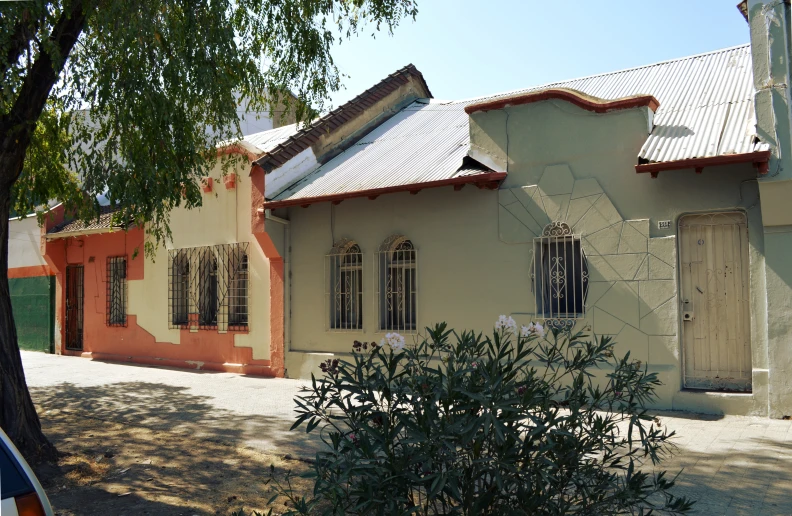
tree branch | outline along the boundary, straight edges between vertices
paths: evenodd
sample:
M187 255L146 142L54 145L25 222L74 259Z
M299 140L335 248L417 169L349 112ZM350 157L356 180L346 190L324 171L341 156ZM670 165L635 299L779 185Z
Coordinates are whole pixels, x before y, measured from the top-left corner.
M13 107L10 112L0 117L0 157L6 166L0 169L0 189L9 188L16 180L21 172L24 157L37 121L41 114L52 89L64 66L74 45L82 32L86 21L84 0L76 0L64 10L55 25L49 38L56 50L52 55L40 44L37 59L25 78Z
M33 36L38 27L38 21L31 30L25 20L21 20L16 26L13 34L10 39L10 45L2 65L2 76L16 63L28 46L30 40Z

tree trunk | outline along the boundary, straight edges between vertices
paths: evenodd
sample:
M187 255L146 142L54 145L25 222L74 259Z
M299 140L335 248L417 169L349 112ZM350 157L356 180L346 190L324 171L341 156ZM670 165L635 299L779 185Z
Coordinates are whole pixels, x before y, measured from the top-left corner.
M58 458L56 449L43 434L40 422L27 387L17 341L17 334L12 311L8 277L8 255L10 200L10 192L5 189L0 194L0 402L0 425L29 462L36 463L42 461L54 461Z
M86 19L84 0L74 0L65 5L48 39L52 49L39 43L38 56L23 81L13 106L10 111L0 116L0 404L0 425L29 462L52 461L57 460L57 450L42 433L41 425L26 384L12 311L8 278L9 217L10 213L11 189L22 171L25 155L31 141L31 137L53 87L85 25ZM13 47L9 56L13 59Z

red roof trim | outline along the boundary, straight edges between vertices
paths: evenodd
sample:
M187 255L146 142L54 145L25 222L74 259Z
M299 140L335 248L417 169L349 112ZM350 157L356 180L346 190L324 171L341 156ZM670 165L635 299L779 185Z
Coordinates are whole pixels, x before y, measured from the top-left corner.
M323 196L292 199L288 199L280 201L268 201L263 204L263 208L270 209L298 206L306 207L312 204L324 202L340 202L347 199L366 197L375 197L384 194L402 192L417 192L424 189L458 185L475 184L485 188L494 188L508 175L504 172L493 172L467 176L463 176L441 180L357 191Z
M558 88L543 90L504 97L488 101L474 103L465 107L465 112L469 114L494 110L502 109L508 106L514 106L554 99L567 101L583 109L598 113L605 113L610 111L643 107L648 107L655 112L659 106L659 101L651 95L632 96L614 100L608 100L586 95L575 90Z
M636 173L650 173L653 177L657 177L657 174L662 171L687 169L694 168L698 174L705 167L733 164L746 163L753 163L759 170L759 174L766 174L771 152L769 150L749 153L727 155L662 162L635 165Z

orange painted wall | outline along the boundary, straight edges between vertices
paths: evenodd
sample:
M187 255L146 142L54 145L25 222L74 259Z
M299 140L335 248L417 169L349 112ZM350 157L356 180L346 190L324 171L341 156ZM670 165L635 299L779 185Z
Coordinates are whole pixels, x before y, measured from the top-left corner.
M137 324L136 315L127 315L127 327L111 327L106 325L106 266L108 256L127 256L128 281L139 281L144 279L143 231L137 229L127 232L118 232L77 237L47 242L48 255L53 256L60 283L62 283L66 265L84 265L84 297L83 352L60 349L62 354L79 355L96 359L123 361L207 370L226 371L269 376L276 376L278 371L271 369L269 360L253 360L251 348L234 346L234 332L221 334L214 330L181 330L180 344L157 342L153 336ZM59 330L63 332L65 311L65 289L61 288L56 293L56 312L60 321ZM132 258L137 248L138 256Z
M44 276L51 276L55 273L46 265L34 265L36 266L17 267L8 269L8 279L21 278L26 278Z
M251 198L250 202L251 216L251 232L262 250L269 261L270 269L270 353L273 368L280 377L285 374L285 346L284 267L283 259L278 252L276 247L265 230L265 215L261 212L265 198L265 172L260 166L254 165L251 169L250 175L251 185Z

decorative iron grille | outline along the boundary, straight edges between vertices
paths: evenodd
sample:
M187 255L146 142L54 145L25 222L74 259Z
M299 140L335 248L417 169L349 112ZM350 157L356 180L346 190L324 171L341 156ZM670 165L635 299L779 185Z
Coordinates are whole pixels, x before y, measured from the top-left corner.
M355 331L363 329L362 304L362 255L360 247L354 241L342 240L335 245L330 253L326 255L326 276L325 281L327 289L325 296L330 330L349 331Z
M125 256L107 257L106 306L106 322L107 326L116 326L123 327L127 326L127 260Z
M214 329L221 331L247 331L249 322L248 311L249 288L248 283L248 243L237 243L169 250L169 328Z
M562 222L552 222L545 227L541 236L534 239L534 252L531 273L532 291L535 297L537 317L542 318L552 326L572 326L573 320L585 317L585 309L589 277L586 257L582 249L580 235L573 234L569 226Z
M417 328L417 251L412 242L402 235L396 235L388 238L380 247L375 257L375 284L377 288L376 297L379 320L378 331L415 332Z

